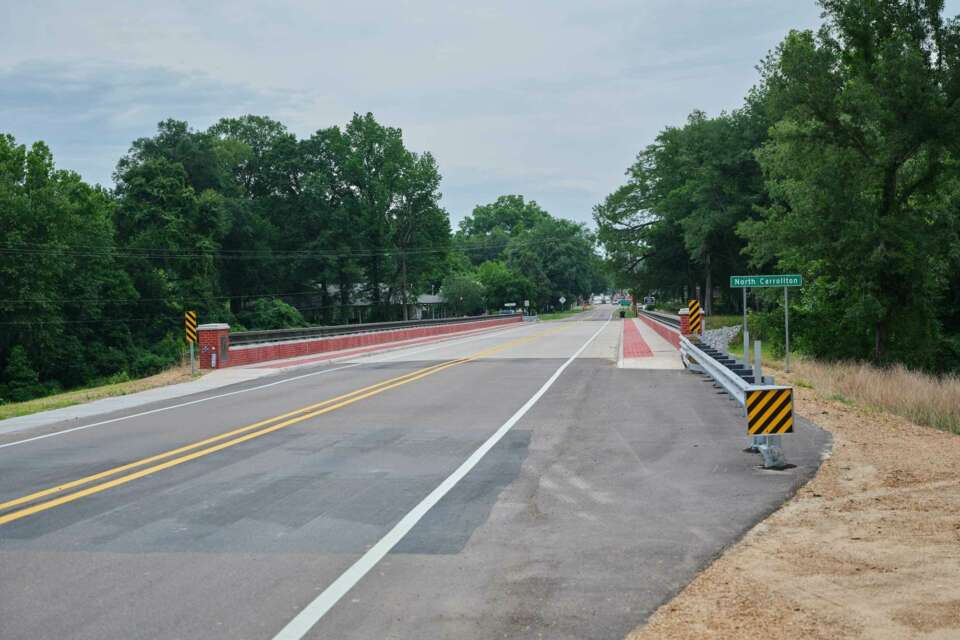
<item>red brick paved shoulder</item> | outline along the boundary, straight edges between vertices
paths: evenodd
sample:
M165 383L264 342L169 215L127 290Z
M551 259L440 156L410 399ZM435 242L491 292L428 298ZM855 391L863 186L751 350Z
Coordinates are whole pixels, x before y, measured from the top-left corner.
M623 347L623 358L653 357L653 353L649 346L642 337L635 323L630 319L624 319Z
M640 315L639 319L650 327L675 347L679 349L680 343L680 336L679 332L670 329L662 324L655 321L645 316Z

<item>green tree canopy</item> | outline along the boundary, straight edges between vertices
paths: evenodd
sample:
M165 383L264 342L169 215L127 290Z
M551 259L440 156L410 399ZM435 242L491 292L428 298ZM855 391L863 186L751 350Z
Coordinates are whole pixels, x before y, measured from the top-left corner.
M960 141L960 23L942 19L943 2L859 1L824 1L826 24L817 32L792 32L763 67L769 109L777 118L769 139L757 153L772 202L763 209L763 218L740 225L752 263L805 274L807 282L798 320L811 349L844 357L871 354L876 361L896 360L927 366L934 365L940 345L940 309L951 277L955 277L958 220L956 160Z
M449 275L443 282L441 289L441 295L447 303L448 307L453 314L458 316L473 315L483 312L485 308L484 296L485 292L483 285L471 274L458 273Z

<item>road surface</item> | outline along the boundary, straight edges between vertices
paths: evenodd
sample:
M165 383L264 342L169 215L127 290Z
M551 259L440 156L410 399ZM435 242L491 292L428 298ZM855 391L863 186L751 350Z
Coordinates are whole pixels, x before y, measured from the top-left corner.
M744 424L737 407L701 378L682 370L617 369L622 323L608 305L564 321L518 325L508 329L295 372L207 394L121 414L0 436L0 636L6 640L54 638L620 638L686 583L721 550L784 500L815 468L826 440L821 431L803 423L785 444L793 468L779 472L759 470L757 457L744 452ZM59 434L87 422L98 426Z

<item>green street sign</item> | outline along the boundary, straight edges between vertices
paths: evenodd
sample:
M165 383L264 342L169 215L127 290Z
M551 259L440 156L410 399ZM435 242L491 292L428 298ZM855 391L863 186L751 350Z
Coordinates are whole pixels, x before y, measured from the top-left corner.
M623 299L619 301L620 306L622 306L627 307L631 305L631 302L627 299Z
M791 274L787 275L764 275L742 276L730 276L730 288L753 288L776 287L798 287L802 286L803 282L802 276L797 274Z

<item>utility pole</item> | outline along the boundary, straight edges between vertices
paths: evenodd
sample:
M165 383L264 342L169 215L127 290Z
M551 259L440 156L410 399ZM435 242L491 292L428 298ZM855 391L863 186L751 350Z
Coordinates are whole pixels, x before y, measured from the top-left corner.
M708 252L705 257L706 276L705 287L706 288L705 295L703 299L703 306L706 316L712 316L712 284L711 261L711 256Z
M403 309L403 320L408 320L407 287L407 264L405 252L401 252L402 283L402 294L401 294Z

